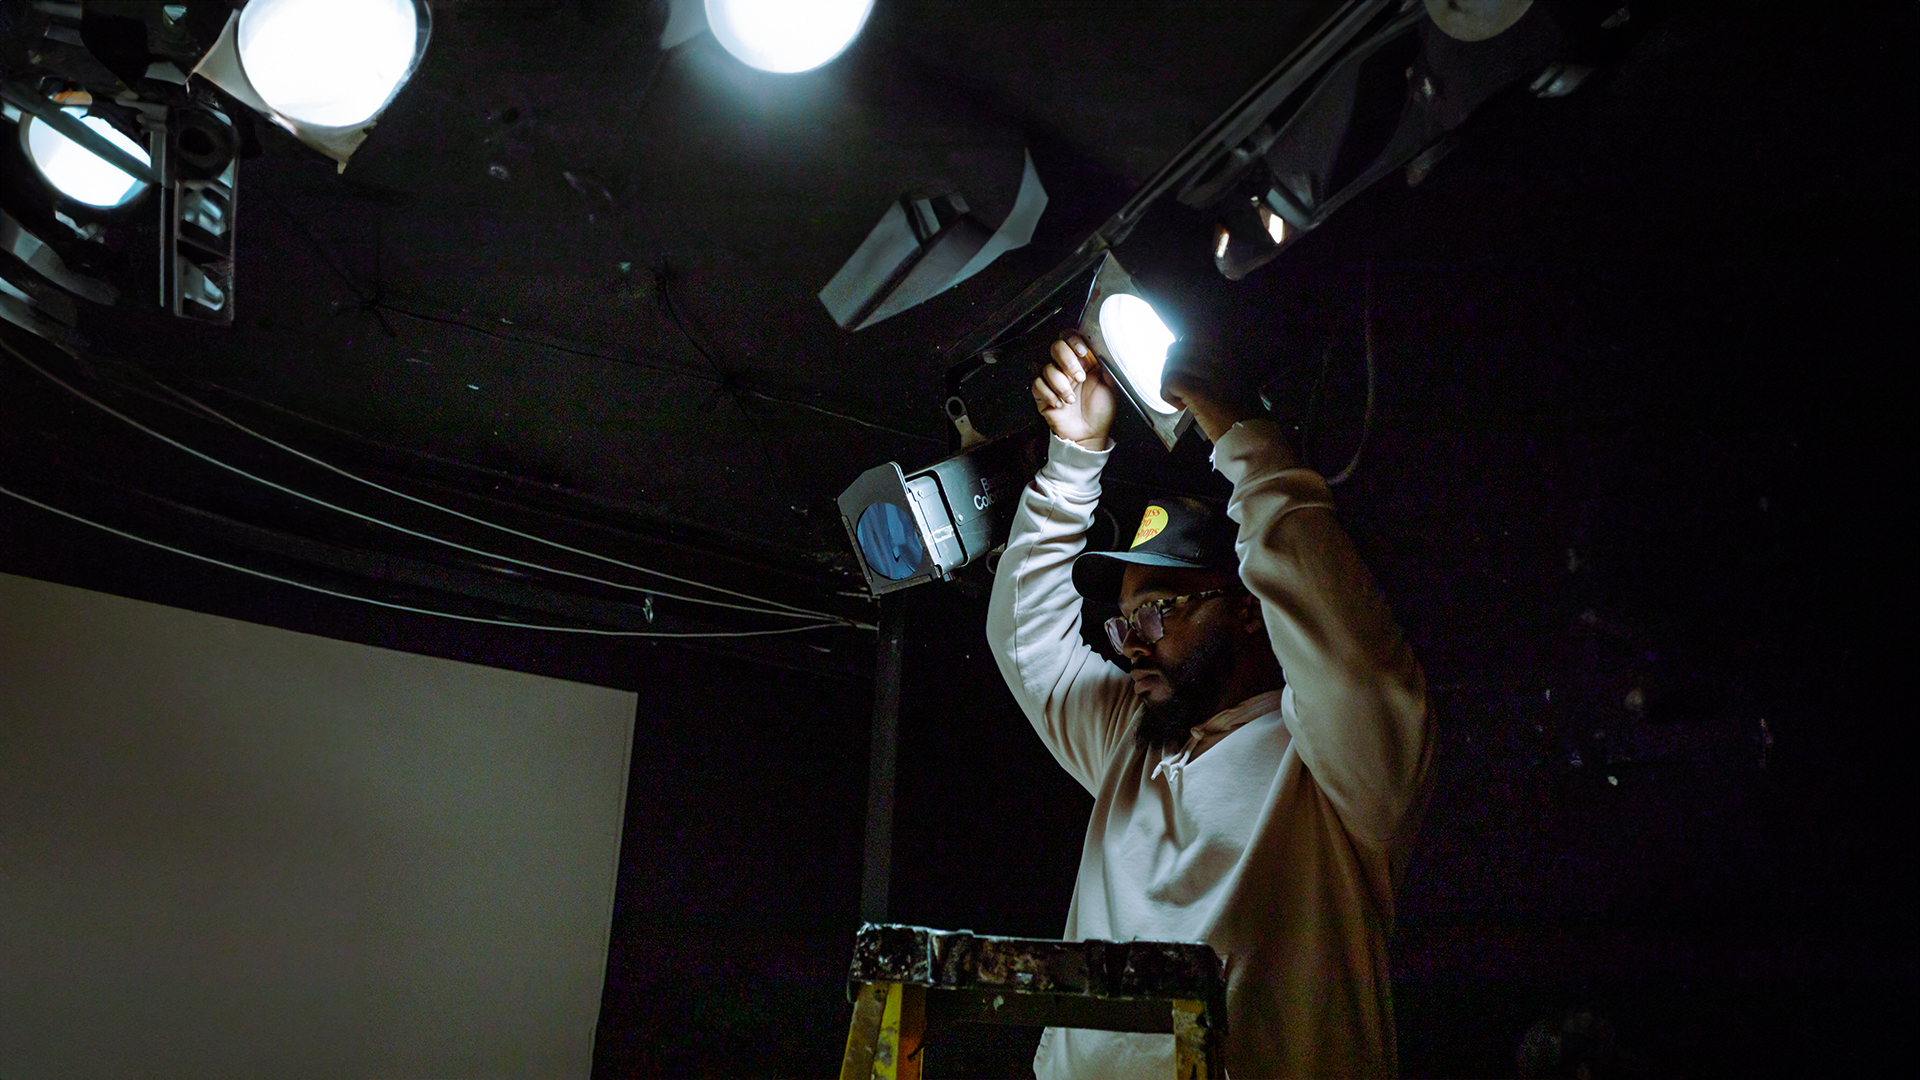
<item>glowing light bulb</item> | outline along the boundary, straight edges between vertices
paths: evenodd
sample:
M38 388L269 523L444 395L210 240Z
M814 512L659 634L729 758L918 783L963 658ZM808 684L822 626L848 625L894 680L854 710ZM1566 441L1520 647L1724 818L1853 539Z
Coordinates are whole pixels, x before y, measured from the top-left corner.
M27 147L34 164L49 183L66 196L84 204L105 208L120 206L130 201L148 186L46 124L28 119ZM79 121L142 163L151 163L149 153L136 142L99 117L81 116Z
M1131 293L1115 293L1102 301L1098 315L1100 331L1114 360L1121 366L1129 384L1148 407L1164 415L1179 411L1163 399L1159 393L1167 352L1176 337L1145 300Z
M419 50L420 17L412 0L251 0L241 11L236 45L248 79L268 105L288 118L316 126L347 127L369 121L383 109L411 73Z
M704 0L708 21L716 39L735 57L754 68L777 73L795 73L818 67L837 57L858 36L872 8L873 0Z

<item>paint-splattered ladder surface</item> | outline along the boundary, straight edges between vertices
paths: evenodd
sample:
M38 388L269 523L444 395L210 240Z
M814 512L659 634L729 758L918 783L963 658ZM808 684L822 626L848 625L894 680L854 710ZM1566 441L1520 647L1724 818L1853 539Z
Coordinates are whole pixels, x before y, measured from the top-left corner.
M1068 1027L1130 1032L1171 1033L1176 1037L1175 1075L1182 1080L1222 1076L1220 1042L1225 1033L1223 964L1211 947L1199 943L1078 941L995 937L901 925L865 925L857 937L847 985L853 1011L840 1080L919 1080L926 1046L944 1026L959 1022Z

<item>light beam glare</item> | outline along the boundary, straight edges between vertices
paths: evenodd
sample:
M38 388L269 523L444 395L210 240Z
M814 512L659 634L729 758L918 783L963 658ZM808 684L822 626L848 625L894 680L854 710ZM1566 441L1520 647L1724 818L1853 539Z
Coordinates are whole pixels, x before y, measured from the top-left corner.
M1100 331L1113 358L1122 368L1128 382L1148 407L1162 414L1172 414L1179 411L1163 399L1159 393L1166 356L1175 336L1145 300L1131 293L1115 293L1102 301L1098 315Z
M754 68L777 73L796 73L818 67L837 57L858 36L872 8L873 0L705 0L708 22L716 39L735 57Z

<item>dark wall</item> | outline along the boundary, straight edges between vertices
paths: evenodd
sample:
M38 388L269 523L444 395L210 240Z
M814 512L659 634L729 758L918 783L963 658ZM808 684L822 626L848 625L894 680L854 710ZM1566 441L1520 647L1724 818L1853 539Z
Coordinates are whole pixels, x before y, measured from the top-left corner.
M641 686L631 790L596 1059L596 1076L761 1075L833 1071L844 1037L843 983L859 897L869 685L683 656L667 660Z

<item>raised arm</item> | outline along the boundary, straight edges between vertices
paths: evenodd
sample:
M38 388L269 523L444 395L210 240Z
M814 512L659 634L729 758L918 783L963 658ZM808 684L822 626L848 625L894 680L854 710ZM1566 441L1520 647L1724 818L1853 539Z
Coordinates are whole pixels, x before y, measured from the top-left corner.
M1081 549L1100 495L1099 475L1109 453L1107 434L1113 418L1114 394L1091 351L1074 335L1054 345L1052 362L1034 384L1034 400L1053 433L1047 462L1023 492L996 575L987 624L987 638L1008 686L1056 759L1090 792L1096 792L1113 753L1129 738L1134 699L1124 673L1085 644L1080 633L1082 601L1071 582L1071 563Z
M1286 718L1298 753L1352 835L1365 842L1387 845L1410 836L1425 798L1433 737L1424 675L1371 576L1332 511L1331 493L1322 477L1299 463L1278 427L1230 387L1190 370L1170 370L1161 396L1192 409L1197 425L1215 445L1214 465L1235 487L1227 514L1239 525L1236 546L1243 582L1259 598L1269 639L1284 671L1292 701Z

